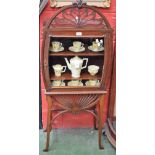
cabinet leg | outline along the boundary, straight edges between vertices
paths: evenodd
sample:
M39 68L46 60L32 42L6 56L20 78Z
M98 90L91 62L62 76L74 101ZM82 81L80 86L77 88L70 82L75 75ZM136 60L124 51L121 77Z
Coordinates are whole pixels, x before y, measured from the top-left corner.
M52 109L51 111L52 107L52 100L51 96L47 96L48 107L47 120L47 131L46 135L47 133L46 140L46 145L44 150L43 151L47 152L48 150L50 138L51 125L51 121L52 117L51 118L52 114Z
M94 124L94 130L97 130L96 122L97 122L96 118L94 117L93 116ZM94 108L94 113L97 114L96 110Z
M47 132L47 126L46 129L43 130L43 132ZM51 125L50 131L51 133L52 127Z
M102 94L99 104L99 119L98 132L98 139L99 147L100 149L104 149L104 147L102 141L102 130L103 124L102 126L103 120L103 109L104 101L104 97Z
M47 126L43 131L43 132L47 132Z

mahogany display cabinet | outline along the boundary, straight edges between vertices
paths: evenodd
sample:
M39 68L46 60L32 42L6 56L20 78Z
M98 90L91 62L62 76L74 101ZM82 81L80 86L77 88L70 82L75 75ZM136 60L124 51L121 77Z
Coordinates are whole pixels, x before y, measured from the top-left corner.
M95 118L98 129L98 136L99 148L103 149L102 139L103 115L104 97L107 93L108 85L111 73L113 52L113 38L113 31L109 23L105 17L97 8L89 6L85 4L80 5L76 4L71 5L63 7L56 12L47 23L44 29L43 44L42 48L41 63L43 79L45 87L45 93L48 104L47 125L47 130L46 145L44 151L48 151L49 144L50 138L50 133L52 130L52 122L62 114L69 112L75 114L82 112L86 112L92 114ZM88 71L88 65L96 65L99 69L96 75L91 75ZM65 70L61 75L57 76L53 67L54 65L58 65L60 70L61 66L65 66L63 70ZM55 104L61 108L57 114L53 116L53 104ZM98 50L94 50L93 42L96 42L98 46ZM96 114L95 108L97 104L100 108ZM73 84L77 82L81 83L77 85ZM95 81L95 84L94 84L89 81ZM79 50L79 43L81 44ZM59 86L60 80L61 84Z

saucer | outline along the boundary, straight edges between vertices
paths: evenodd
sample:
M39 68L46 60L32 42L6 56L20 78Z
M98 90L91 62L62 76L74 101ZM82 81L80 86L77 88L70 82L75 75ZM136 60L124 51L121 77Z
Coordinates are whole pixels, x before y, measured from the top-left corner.
M104 47L100 47L99 49L93 49L92 46L88 46L88 49L94 52L99 52L104 50Z
M80 50L76 50L72 45L70 48L69 46L69 50L73 52L81 52L85 51L85 47L81 47L81 49Z
M73 85L71 83L71 81L69 81L68 84L68 86L74 86L76 87L76 85ZM77 85L77 86L83 86L83 83L81 81L79 85Z
M62 82L60 86L65 86L65 82ZM53 86L58 87L60 87L56 85L55 86L53 82L52 85Z
M90 82L88 80L85 84L87 86L89 86L94 87L88 83ZM100 82L99 82L95 85L93 86L99 86L100 84Z
M52 52L60 52L64 50L64 47L59 48L61 49L55 50L54 50L51 46L49 50Z

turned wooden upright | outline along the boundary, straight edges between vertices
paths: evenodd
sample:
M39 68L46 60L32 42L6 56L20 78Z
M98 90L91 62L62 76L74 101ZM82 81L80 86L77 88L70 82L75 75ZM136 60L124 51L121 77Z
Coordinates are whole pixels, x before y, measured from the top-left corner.
M47 100L48 105L47 124L47 134L46 145L44 151L48 151L49 144L50 140L50 133L52 129L52 122L62 114L69 112L75 114L85 111L93 115L96 121L96 124L98 128L98 134L99 148L103 149L102 139L103 117L104 97L107 93L111 73L112 59L113 56L112 51L113 39L112 41L113 31L109 23L103 14L99 10L94 7L87 6L86 4L81 5L73 4L75 5L66 6L58 10L55 14L47 23L44 29L44 36L42 50L41 61L42 72L45 88L46 89L45 93ZM78 79L85 83L85 81L92 79L96 79L100 81L100 85L91 87L86 85L82 86L67 86L67 82L73 79L69 70L68 70L59 77L54 76L54 73L52 69L52 64L59 64L66 65L63 57L71 58L75 56L82 57L87 57L89 60L89 65L93 64L98 65L100 69L99 73L95 76L91 76L86 69L82 70L81 75ZM94 39L102 39L103 41L104 51L98 52L91 52L88 48ZM72 52L67 49L75 39L84 43L85 51L83 52ZM50 52L49 48L53 40L62 42L64 47L64 51L60 52ZM66 86L52 86L52 82L55 80L64 80ZM53 104L55 104L61 108L57 114L53 116ZM98 114L95 109L97 104L99 104L99 109Z

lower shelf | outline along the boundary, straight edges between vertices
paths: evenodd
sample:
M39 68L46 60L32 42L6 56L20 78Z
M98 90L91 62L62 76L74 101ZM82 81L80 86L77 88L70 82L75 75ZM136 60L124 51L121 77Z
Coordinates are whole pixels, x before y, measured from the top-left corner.
M65 89L56 88L52 88L48 90L45 90L45 94L48 95L58 95L73 94L98 94L102 95L107 93L107 91L102 88L94 88L94 87L90 89L91 88L86 87L88 88L82 89L84 88L77 88L79 89L75 88Z
M83 89L88 88L99 88L99 86L52 86L52 88L63 89L77 88L83 88L81 89L85 88Z
M75 78L71 77L71 73L63 73L62 76L58 77L57 77L53 74L52 74L50 79L53 80L66 80L79 79L79 80L84 79L101 79L101 74L100 73L96 74L98 75L92 76L88 73L82 73L80 77L79 78Z

